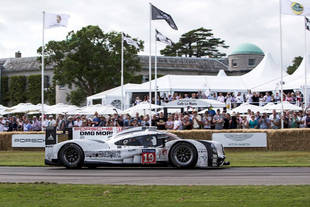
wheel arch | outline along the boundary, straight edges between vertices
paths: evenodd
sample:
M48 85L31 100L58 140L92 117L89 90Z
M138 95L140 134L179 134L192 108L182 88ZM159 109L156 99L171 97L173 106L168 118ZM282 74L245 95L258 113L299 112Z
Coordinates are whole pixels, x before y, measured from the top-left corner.
M65 147L69 145L74 145L78 147L78 149L79 147L82 153L82 159L83 157L82 161L82 165L84 164L85 160L85 154L83 148L78 144L74 142L68 142L64 144L59 148L57 155L57 156L60 161L60 154Z
M194 144L189 141L185 140L181 140L179 141L179 140L177 141L170 146L168 154L168 160L170 164L172 164L170 158L171 160L170 156L171 158L172 149L173 149L175 145L182 143L190 144L193 148L194 149L197 156L198 158L198 153L197 148ZM195 165L197 164L198 160L197 158Z

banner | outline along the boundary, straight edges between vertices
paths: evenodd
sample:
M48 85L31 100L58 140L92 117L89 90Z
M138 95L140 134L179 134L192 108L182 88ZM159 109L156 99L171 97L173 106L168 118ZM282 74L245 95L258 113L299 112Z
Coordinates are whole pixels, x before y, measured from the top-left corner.
M73 130L73 139L86 139L105 140L110 137L114 134L118 132L122 131L122 127L74 127Z
M12 136L12 147L40 147L44 148L45 146L45 134L15 134L13 135Z
M267 134L265 133L213 133L212 135L212 139L213 141L217 141L222 144L223 144L224 147L267 147Z

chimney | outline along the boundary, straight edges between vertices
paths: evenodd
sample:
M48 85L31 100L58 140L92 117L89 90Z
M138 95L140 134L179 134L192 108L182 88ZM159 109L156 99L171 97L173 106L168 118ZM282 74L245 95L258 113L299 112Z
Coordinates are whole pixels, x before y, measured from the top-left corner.
M18 52L15 52L15 58L21 58L22 55L20 51L16 51Z

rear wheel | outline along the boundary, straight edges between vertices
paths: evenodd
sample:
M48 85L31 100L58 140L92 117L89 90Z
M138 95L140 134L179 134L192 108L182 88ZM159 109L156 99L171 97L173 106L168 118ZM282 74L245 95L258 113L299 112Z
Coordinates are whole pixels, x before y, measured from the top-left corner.
M62 162L64 166L71 169L76 168L81 168L83 164L84 160L84 154L82 150L78 145L71 143L69 144L65 144L67 145L63 146L59 153L59 158L61 162Z
M192 144L184 142L182 142L175 144L171 149L169 155L170 162L176 167L181 168L192 168L196 165L198 156L195 148Z

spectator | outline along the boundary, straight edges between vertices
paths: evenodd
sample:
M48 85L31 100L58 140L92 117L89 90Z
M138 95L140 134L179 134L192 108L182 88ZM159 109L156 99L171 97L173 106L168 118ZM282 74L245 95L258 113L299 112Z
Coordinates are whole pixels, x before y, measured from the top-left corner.
M5 126L3 122L3 116L0 116L0 132L3 132L5 128Z
M31 131L31 124L28 119L25 119L23 125L23 131Z
M95 112L94 116L95 116L92 121L93 122L93 126L97 127L98 125L99 127L100 123L101 120L98 114L98 112Z
M204 115L202 121L204 130L205 129L211 129L212 117L213 116L209 115L210 114L206 111Z
M215 129L220 130L223 128L223 121L224 123L222 115L221 116L219 108L213 118L213 122L215 126Z
M168 130L172 130L174 127L174 123L172 115L170 115L169 114L168 119L166 122L165 128Z
M223 118L224 116L223 120L224 124L223 125L223 129L230 129L231 125L230 127L231 119L230 115L231 114L228 113L224 114Z
M191 117L193 124L193 128L196 129L200 129L202 125L202 121L201 116L196 112L198 111L193 111L192 117Z
M81 116L77 116L76 120L74 122L74 127L81 127L83 123L83 122L80 117Z
M259 128L262 129L269 129L270 127L270 121L266 113L263 113L262 117L259 119Z
M278 129L282 126L279 125L281 125L280 121L280 117L276 112L274 109L272 113L270 116L270 120L271 128L274 129Z
M165 130L166 128L166 121L167 121L165 117L164 116L163 112L160 112L159 116L156 122L157 129L161 130Z
M53 115L49 115L48 120L46 122L46 126L51 126L55 127L56 125L56 121L53 119Z
M239 124L239 121L237 116L235 116L237 115L233 113L231 117L230 123L229 124L231 129L237 129Z
M257 118L256 120L254 115L252 115L250 120L249 123L249 128L253 129L257 129L258 127L258 123Z
M175 114L174 121L174 128L172 129L177 130L182 130L183 129L182 124L182 122L178 114Z
M237 107L241 105L244 101L243 95L239 92L238 93L236 97L236 101Z
M191 121L188 115L185 115L182 123L184 131L185 130L191 130L193 128L193 124L192 119Z
M310 110L308 110L306 115L305 122L305 126L308 128L310 128Z
M33 118L32 126L32 130L35 131L41 131L41 123L37 118L35 115Z
M225 102L225 98L222 93L219 93L219 96L217 97L217 101L219 101L223 103Z

